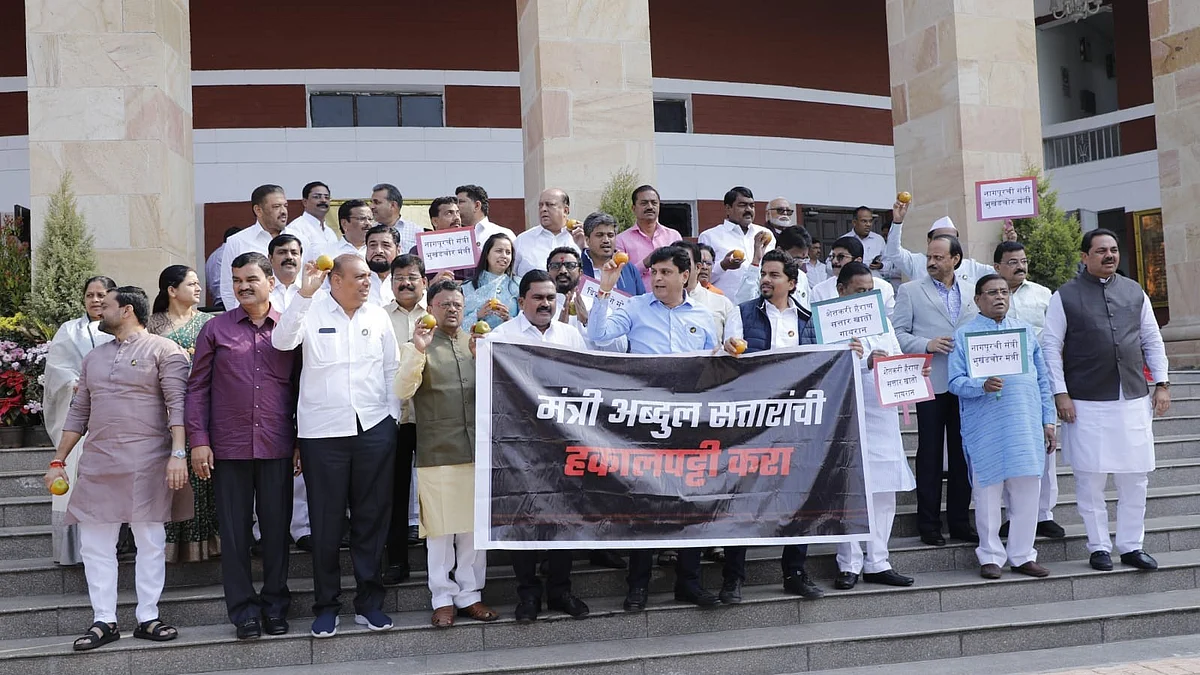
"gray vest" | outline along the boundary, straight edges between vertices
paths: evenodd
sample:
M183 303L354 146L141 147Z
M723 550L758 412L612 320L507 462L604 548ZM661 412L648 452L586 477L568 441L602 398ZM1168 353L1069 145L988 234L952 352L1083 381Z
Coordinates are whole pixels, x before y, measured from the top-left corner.
M444 466L470 463L474 461L475 437L475 361L469 350L469 333L460 330L452 340L437 328L426 351L426 364L423 379L413 398L416 416L418 420L415 459L416 467Z
M1063 351L1063 367L1068 394L1074 399L1093 401L1117 401L1122 390L1126 400L1148 396L1149 390L1143 371L1144 361L1140 336L1141 318L1145 296L1139 284L1118 274L1105 284L1084 270L1057 290L1067 319Z

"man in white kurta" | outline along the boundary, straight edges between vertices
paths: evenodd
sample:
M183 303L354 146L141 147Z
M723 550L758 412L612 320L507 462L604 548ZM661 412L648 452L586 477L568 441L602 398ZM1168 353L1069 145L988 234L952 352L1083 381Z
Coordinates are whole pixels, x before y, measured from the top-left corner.
M1087 532L1091 567L1100 570L1112 570L1110 538L1104 492L1107 474L1112 474L1118 495L1116 545L1122 563L1142 569L1157 569L1157 562L1142 549L1148 474L1155 466L1152 414L1164 415L1170 406L1167 357L1149 299L1137 283L1116 273L1120 255L1115 234L1102 228L1085 233L1081 246L1084 271L1053 293L1041 339L1051 376L1065 457L1074 469L1078 508ZM1142 372L1148 366L1155 384L1151 395Z
M844 265L853 261L866 263L864 249L859 238L852 234L840 238L831 246L830 261L832 276L810 288L809 301L814 303L839 297L838 282L839 274ZM892 320L895 304L895 292L890 283L884 279L877 276L873 288L880 291L888 319Z
M724 197L726 218L722 223L700 233L698 243L707 245L714 249L716 263L712 269L712 282L728 297L734 297L746 274L750 274L753 283L755 271L750 270L749 260L755 244L755 238L761 234L769 239L763 251L774 249L775 241L769 230L753 222L756 210L753 194L748 188L738 186L729 190Z

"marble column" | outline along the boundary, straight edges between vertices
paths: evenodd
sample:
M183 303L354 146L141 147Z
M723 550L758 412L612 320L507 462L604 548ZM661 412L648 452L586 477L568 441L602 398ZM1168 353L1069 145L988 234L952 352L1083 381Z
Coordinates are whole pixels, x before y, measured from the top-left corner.
M41 237L49 197L57 188L63 171L72 171L78 204L95 238L100 271L121 283L141 285L153 298L160 269L173 263L196 264L191 102L189 0L25 0L27 51L30 167L34 241Z
M1200 283L1200 215L1196 210L1200 200L1200 4L1192 0L1155 0L1149 2L1151 55L1154 81L1155 114L1170 319L1162 331L1173 367L1200 367L1200 295L1186 291Z
M975 181L1022 176L1027 164L1042 164L1042 143L1033 1L1029 0L989 0L985 2L963 2L959 0L886 0L897 189L911 191L915 197L904 230L904 246L915 251L925 251L927 227L938 217L949 215L959 229L966 254L978 260L991 260L1003 226L1000 221L976 222Z
M537 198L545 187L560 187L570 194L573 216L580 220L597 207L605 181L624 166L635 169L644 183L655 182L654 130L648 0L517 0L524 160L524 190L528 224L537 224Z

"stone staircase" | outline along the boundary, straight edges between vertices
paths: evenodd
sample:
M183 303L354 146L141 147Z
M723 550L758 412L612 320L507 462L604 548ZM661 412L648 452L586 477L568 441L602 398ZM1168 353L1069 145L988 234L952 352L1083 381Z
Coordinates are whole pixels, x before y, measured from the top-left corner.
M906 672L984 672L988 655L1027 653L1044 671L1064 665L1033 650L1077 648L1200 633L1200 373L1172 373L1174 403L1170 416L1155 421L1159 469L1151 474L1145 545L1162 567L1151 574L1122 567L1104 574L1090 569L1069 467L1059 466L1060 499L1054 517L1068 529L1065 540L1038 539L1039 558L1053 573L1041 581L1008 573L999 581L982 581L972 546L953 541L945 547L927 547L917 540L913 494L902 494L892 542L892 565L917 579L914 587L898 589L861 584L852 591L834 591L829 581L836 572L832 546L813 546L808 567L828 593L822 600L804 601L780 591L779 548L752 549L743 604L706 610L673 602L670 571L655 571L650 608L641 613L623 613L624 571L597 569L579 559L573 577L574 591L591 605L591 616L579 622L549 611L535 625L519 626L511 619L516 586L504 552L491 553L485 600L501 611L504 619L487 625L464 619L445 632L430 627L423 548L410 549L413 579L388 591L385 607L397 625L390 633L370 633L345 618L336 638L314 641L308 634L312 589L309 555L295 551L291 557L292 633L238 644L227 622L217 561L169 566L160 615L181 628L181 638L163 645L130 639L133 620L132 563L122 563L119 615L125 639L91 653L74 654L69 645L92 621L82 567L59 567L50 562L50 504L40 478L51 455L49 448L0 450L0 673L182 673L262 669L284 673L645 673L788 673L843 669L900 672L886 664L912 664ZM720 567L705 563L705 585L718 588ZM915 448L915 419L903 434L910 456ZM1108 493L1111 518L1116 494ZM342 605L350 612L352 591ZM343 571L351 569L343 551Z

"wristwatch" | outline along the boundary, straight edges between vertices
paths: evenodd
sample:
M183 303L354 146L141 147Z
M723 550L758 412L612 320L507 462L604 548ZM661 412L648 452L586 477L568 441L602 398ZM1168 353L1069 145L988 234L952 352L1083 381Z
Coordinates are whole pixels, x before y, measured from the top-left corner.
M186 450L182 449L175 449L171 454L172 457L178 459L187 459L187 454Z
M1156 388L1157 387L1161 387L1165 389L1169 389L1170 387L1170 382L1168 381L1162 381L1155 383Z

